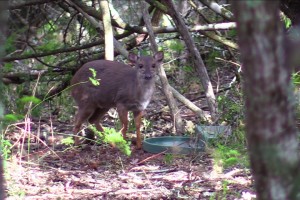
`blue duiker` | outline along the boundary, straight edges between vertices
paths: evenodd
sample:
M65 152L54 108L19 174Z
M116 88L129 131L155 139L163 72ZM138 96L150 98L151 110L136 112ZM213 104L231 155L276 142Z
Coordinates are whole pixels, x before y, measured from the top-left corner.
M140 149L142 144L140 130L143 113L150 101L154 91L155 85L155 74L156 76L158 66L162 63L164 55L161 51L152 56L138 56L133 53L129 53L128 60L136 67L131 67L125 64L116 61L100 60L91 61L83 65L76 73L71 81L71 85L73 85L71 93L78 106L78 110L75 119L75 125L73 131L76 135L80 132L81 126L87 120L90 124L94 124L98 131L103 131L100 121L104 115L111 108L116 107L122 126L121 131L125 139L128 126L128 111L132 111L133 113L135 123L137 138L136 148ZM93 78L99 80L100 85L94 85L88 78ZM77 146L79 142L79 138L75 136L75 143ZM96 75L93 75L91 68L95 70Z

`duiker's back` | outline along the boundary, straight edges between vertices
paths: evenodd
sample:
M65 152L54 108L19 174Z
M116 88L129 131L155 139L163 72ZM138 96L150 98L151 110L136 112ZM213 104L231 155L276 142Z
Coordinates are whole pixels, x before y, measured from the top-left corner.
M137 74L136 70L129 66L119 62L102 60L98 60L87 63L81 67L72 79L71 84L74 85L72 91L72 95L78 105L87 103L91 104L95 104L95 106L108 107L112 107L116 106L116 102L121 98L131 91L134 91L137 84L136 85ZM95 70L96 74L95 79L99 80L100 85L95 85L88 79L93 77L92 76L91 68Z

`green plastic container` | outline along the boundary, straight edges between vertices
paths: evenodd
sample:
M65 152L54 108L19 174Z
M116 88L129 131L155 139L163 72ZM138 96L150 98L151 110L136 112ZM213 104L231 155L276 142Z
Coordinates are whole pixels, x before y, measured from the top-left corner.
M204 152L205 150L205 144L204 142L200 140L196 140L195 138L180 136L166 136L162 137L159 137L149 138L143 141L143 149L148 152L153 153L160 153L166 151L165 153L178 154L188 154L198 152Z

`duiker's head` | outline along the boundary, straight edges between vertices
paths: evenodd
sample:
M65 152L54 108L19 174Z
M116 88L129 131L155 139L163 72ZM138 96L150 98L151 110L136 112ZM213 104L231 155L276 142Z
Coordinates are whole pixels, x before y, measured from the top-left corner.
M158 51L153 57L151 56L137 56L137 55L133 53L129 53L128 60L132 63L134 64L140 78L146 80L151 80L155 78L157 67L162 63L164 56L164 55L162 51Z

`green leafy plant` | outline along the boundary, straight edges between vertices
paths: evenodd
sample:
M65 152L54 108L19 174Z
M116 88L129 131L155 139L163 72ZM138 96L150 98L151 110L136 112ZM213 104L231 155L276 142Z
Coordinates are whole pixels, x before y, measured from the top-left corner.
M289 19L286 15L282 14L282 19L284 23L286 28L290 28L292 24L290 18Z
M168 51L165 51L165 56L164 56L166 60L170 60L174 59L174 58L173 54L176 53L174 54L180 53L184 50L185 46L184 45L181 41L182 40L174 39L172 39L164 41L164 43L163 47L160 48L163 48L159 50L168 49Z
M241 149L224 145L218 144L216 148L213 150L214 166L216 168L221 169L221 171L225 168L231 167L237 164L239 164L245 166L249 166L248 156L247 155L246 151L242 151Z
M97 73L95 69L91 68L88 69L92 72L92 77L89 77L90 82L95 86L99 86L100 84L100 79L97 79L96 77Z
M52 102L54 107L55 107L60 111L58 114L58 120L64 122L66 122L70 120L70 114L73 115L75 114L74 104L69 102L74 102L74 100L67 92L63 92L59 97L55 98Z
M15 43L17 37L17 33L11 33L6 39L5 46L4 44L5 50L7 53L10 53L16 50Z
M189 66L185 65L184 67L183 65L183 70L186 72L192 73L194 70L192 66Z
M225 180L223 180L222 183L222 188L223 192L222 196L225 197L226 197L226 196L228 192L228 186L229 182Z
M40 109L41 107L39 106L42 101L38 98L33 96L23 96L23 97L16 100L16 112L4 115L3 120L3 125L8 125L8 124L16 122L22 119L24 119L25 115L28 110L25 109L27 109L31 106L28 105L34 105L33 110L31 107L30 111L33 116L38 116L40 113Z
M295 86L299 86L300 84L300 72L296 72L298 73L293 73L292 76L292 81Z
M144 118L142 120L143 127L145 132L149 132L147 131L151 129L153 125L152 125L151 121L148 120Z
M41 102L42 101L38 98L34 96L23 96L23 97L19 99L19 103L20 101L23 105L24 104L32 102L33 104L37 104Z
M53 42L45 43L44 44L37 47L38 50L45 51L51 51L51 50L59 47L60 45L61 47L61 43L57 41L53 40L51 41Z
M209 67L213 69L217 66L216 61L216 57L221 57L221 53L218 51L211 51L208 55L208 57L206 61L208 64L206 65L211 66Z
M185 47L183 43L179 40L170 40L169 43L169 49L175 51L175 52L179 52L183 51Z
M24 116L19 114L6 114L3 119L4 122L7 123L11 123L15 122L24 118Z
M8 72L12 70L13 68L13 64L11 63L5 63L3 67L3 71L6 72Z
M11 149L12 145L9 140L5 139L3 134L1 134L0 137L0 147L3 159L6 160L9 158L11 151Z
M20 113L25 113L27 108L28 108L30 104L35 105L35 109L31 109L31 113L35 116L38 116L40 112L40 111L37 106L42 102L40 99L34 96L25 96L21 97L21 98L17 100L16 105L17 103L17 111Z
M233 192L230 190L229 190L228 186L230 185L231 181L229 180L222 180L222 190L214 192L213 195L211 195L209 199L212 200L224 200L231 199L234 195L237 199L241 199L240 198L241 195L238 193Z
M240 92L232 90L232 94L230 96L228 95L221 95L217 97L218 105L219 112L222 114L219 120L220 122L224 122L227 124L233 124L238 125L239 121L244 119L244 110L242 96Z
M132 155L131 154L130 145L130 143L125 140L120 132L118 132L113 128L104 128L104 132L101 132L97 130L94 126L89 126L89 127L94 133L98 134L99 138L100 138L100 142L104 142L111 145L116 147L123 153L128 156Z
M233 30L229 30L228 33L227 31L228 37L232 38L237 36L237 32L236 29L231 29Z
M164 162L169 165L173 162L174 158L175 157L171 154L165 154L164 158Z
M226 105L228 113L227 111L226 114L230 116L226 116L225 119L229 119L236 113L240 112L241 110L241 106L236 104L235 105L233 101L231 101L231 99L229 97L225 96L218 96L218 101L219 105Z
M68 137L61 140L62 145L63 144L69 146L73 145L74 143L73 137Z

